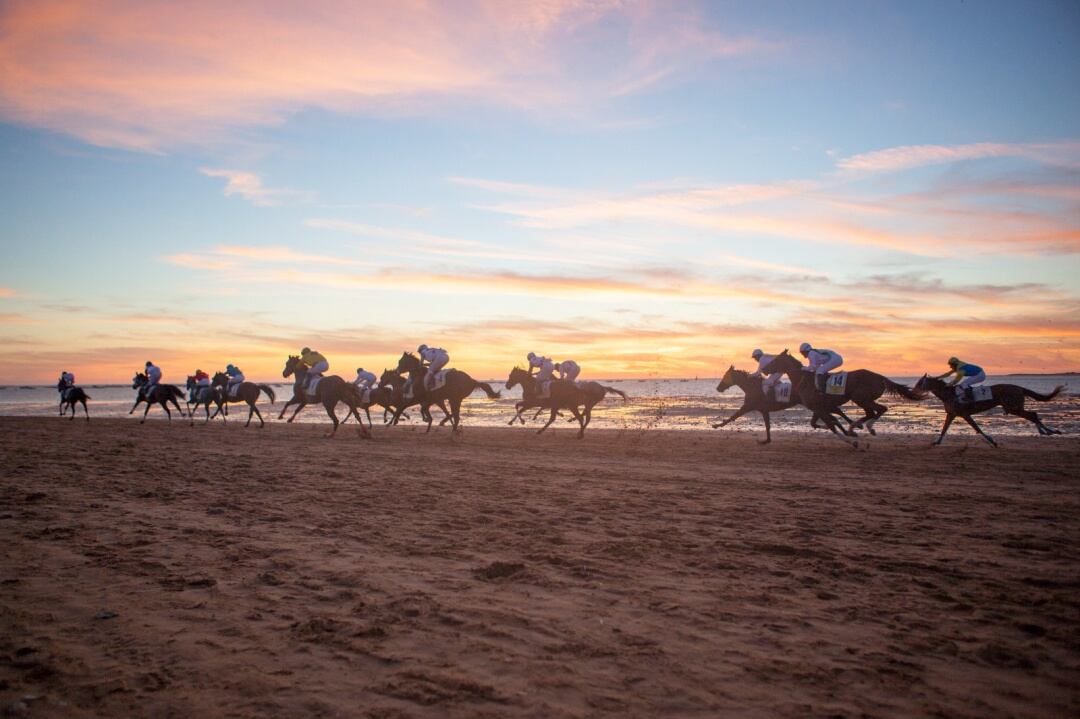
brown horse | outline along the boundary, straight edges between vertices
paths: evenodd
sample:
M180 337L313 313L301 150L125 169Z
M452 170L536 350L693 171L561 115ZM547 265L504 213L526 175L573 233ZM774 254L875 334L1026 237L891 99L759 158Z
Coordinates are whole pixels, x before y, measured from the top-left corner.
M923 399L923 395L915 392L910 388L869 370L855 370L848 372L844 394L834 395L822 393L816 389L814 375L803 368L802 364L785 349L762 370L766 373L781 372L787 374L793 386L793 393L797 393L801 403L821 417L835 434L837 430L852 437L854 433L841 427L832 416L833 411L850 400L864 410L865 416L854 423L853 429L864 427L874 436L873 424L889 409L876 401L885 393L917 401Z
M87 400L91 399L82 388L76 386L66 387L62 382L56 387L60 393L59 415L63 416L67 414L67 410L71 409L71 415L70 419L74 421L76 414L76 404L81 403L84 409L85 418L88 423L89 417L87 406Z
M273 390L268 384L260 384L244 381L235 388L236 395L227 395L229 375L224 372L216 372L211 381L211 385L220 390L224 410L227 417L229 402L245 402L249 407L249 414L245 427L249 426L254 414L259 417L260 428L266 425L256 405L261 392L267 393L272 406L276 398ZM223 410L220 403L214 417Z
M1045 425L1036 412L1024 410L1026 396L1041 402L1051 401L1065 388L1061 384L1048 394L1041 394L1014 384L998 384L990 386L991 398L970 403L960 401L956 394L956 388L940 379L925 375L916 383L915 390L924 392L929 391L942 401L946 412L946 418L940 436L932 445L940 445L953 421L958 416L962 418L994 447L998 446L995 440L985 433L974 420L971 415L981 413L1000 405L1005 413L1021 417L1035 424L1040 435L1053 435L1062 433Z
M400 416L409 420L409 414L403 410L420 404L414 392L409 398L405 398L405 389L408 379L399 372L385 368L380 378L380 388L390 390L389 402L382 405L395 415L388 419L384 409L384 424L395 424L399 423L399 417L396 413L398 409L402 410ZM450 421L450 414L444 399L436 403L444 413L444 417L439 426L443 426L446 422ZM430 413L429 408L421 406L421 418L428 423L429 427L433 420Z
M591 422L591 410L611 392L619 395L625 403L628 399L627 395L620 390L590 380L578 383L561 380L552 380L550 392L553 397L558 392L565 395L568 402L571 396L566 388L571 388L580 392L581 418L582 426L579 438L583 436L584 430ZM511 389L519 383L522 387L522 400L516 404L517 415L509 421L511 425L516 421L526 422L521 416L524 411L531 408L554 409L556 417L563 407L553 406L552 397L544 398L538 397L537 378L521 367L513 367L506 383L506 388ZM549 421L545 428L552 423Z
M423 409L428 409L430 405L445 400L450 404L450 419L455 433L460 430L460 414L461 402L478 388L482 389L490 399L497 399L501 396L488 383L476 381L466 373L455 369L447 370L445 385L439 389L428 391L424 381L427 369L419 358L408 352L403 352L396 369L400 373L408 373L414 396ZM395 414L395 423L403 411L404 407L399 407ZM431 427L430 413L428 419L428 432Z
M141 389L149 383L146 373L140 372L133 377L132 388L138 390L137 400L128 414L133 414L140 402L146 402L147 406L140 424L144 423L149 410L154 403L160 404L167 414L169 420L171 421L171 413L166 403L171 401L181 417L185 416L178 403L176 398L183 398L184 394L178 387L168 384L157 384L147 397Z
M361 400L359 388L335 375L323 377L319 382L313 395L308 393L307 388L308 373L310 368L295 355L289 355L282 373L282 377L294 376L293 396L285 405L279 417L281 419L289 405L296 403L299 405L287 422L292 422L301 409L309 403L321 403L333 423L333 429L326 434L327 438L334 436L340 423L335 410L338 403L344 403L358 422L358 432L361 438L371 437L357 410Z
M711 426L715 429L725 426L748 413L756 411L761 413L766 428L766 440L759 440L760 445L771 443L771 428L770 413L787 409L800 404L800 398L793 388L790 402L779 402L772 398L766 396L762 388L762 378L751 376L748 372L735 369L732 364L722 378L716 389L722 393L737 385L744 393L743 405L729 418ZM850 425L854 424L840 408L836 407L833 412L843 418ZM812 419L811 427L818 428L816 416Z

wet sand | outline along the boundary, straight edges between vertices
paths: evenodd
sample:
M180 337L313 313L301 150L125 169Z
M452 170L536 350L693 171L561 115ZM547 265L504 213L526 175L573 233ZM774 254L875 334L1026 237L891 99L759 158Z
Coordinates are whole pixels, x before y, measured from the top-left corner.
M718 432L604 431L577 442L567 427L539 438L526 429L468 428L456 439L445 430L426 437L415 427L377 428L375 441L360 441L347 424L335 441L323 441L320 426L200 427L183 423L0 418L0 711L20 716L287 717L898 716L1077 717L1080 706L1080 439L1003 438L998 451L959 429L942 448L929 449L929 437L881 436L859 453L823 435L777 434L773 445L761 449L752 435Z

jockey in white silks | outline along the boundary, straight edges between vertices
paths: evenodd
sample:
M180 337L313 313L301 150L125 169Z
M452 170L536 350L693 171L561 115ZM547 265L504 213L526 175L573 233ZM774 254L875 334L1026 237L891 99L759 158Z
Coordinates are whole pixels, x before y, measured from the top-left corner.
M574 360L563 360L555 365L555 369L559 372L561 380L566 380L571 382L575 382L581 371L579 366Z
M760 349L754 349L751 355L753 359L758 361L758 369L752 373L751 377L762 377L762 389L767 399L775 399L774 389L777 383L781 381L783 373L775 372L769 375L763 375L764 368L774 360L777 355L766 354Z
M353 382L356 385L362 390L372 388L377 384L378 380L375 374L360 367L357 370L357 375Z
M423 363L426 363L427 369L425 376L425 389L430 390L436 374L449 362L449 356L446 350L438 347L429 347L425 344L421 344L418 348L418 353Z
M804 342L800 347L800 353L809 360L805 369L815 374L815 385L819 392L824 392L827 373L840 367L843 363L843 358L837 353L830 350L813 348L809 343Z
M155 389L157 385L160 381L162 376L162 370L150 361L147 361L145 365L145 371L148 381L143 390L145 397L149 397L151 392Z

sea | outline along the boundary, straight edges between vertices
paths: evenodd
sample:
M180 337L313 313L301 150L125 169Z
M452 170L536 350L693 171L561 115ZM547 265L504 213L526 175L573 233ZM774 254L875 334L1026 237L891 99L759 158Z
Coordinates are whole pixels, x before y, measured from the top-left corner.
M735 387L722 394L716 391L718 378L664 379L598 380L603 384L621 389L630 397L626 403L612 393L594 409L591 427L630 430L701 430L763 434L764 426L758 413L749 414L720 430L711 430L711 424L730 415L742 404L742 392ZM987 384L1012 383L1046 394L1058 385L1066 385L1066 391L1048 403L1027 399L1027 409L1038 411L1045 423L1070 435L1080 431L1080 375L1011 375L988 378ZM932 396L920 403L886 396L882 400L890 410L875 426L879 433L904 433L923 434L939 432L945 415L940 403ZM514 405L521 397L520 387L507 391L502 380L490 380L491 385L503 394L499 400L489 400L479 390L462 404L462 415L465 426L506 426L515 413ZM8 386L0 386L0 416L58 416L58 394L54 386ZM130 385L81 385L90 396L90 417L141 419L143 407L134 415L129 415L136 394ZM991 435L1036 435L1034 425L1019 418L1004 415L998 407L977 417L980 426ZM794 408L771 415L773 430L777 432L810 432L808 411ZM291 397L293 385L271 382L278 399L271 407L264 395L258 404L268 422L285 422L277 419L285 399ZM297 423L325 423L329 421L321 406L307 406L296 419ZM230 422L247 420L246 405L231 404ZM539 430L548 412L535 419L533 410L525 414L529 426ZM963 421L956 421L949 434L975 434ZM148 418L159 422L166 417L158 405L151 409ZM381 407L371 410L376 429L382 420ZM415 408L409 411L409 424L420 423L419 413ZM912 387L917 377L898 377L894 379ZM851 418L862 417L861 409L849 404ZM561 418L552 427L570 428ZM432 410L437 422L442 413L436 408ZM339 407L339 416L344 418L344 406ZM200 408L196 422L205 416Z

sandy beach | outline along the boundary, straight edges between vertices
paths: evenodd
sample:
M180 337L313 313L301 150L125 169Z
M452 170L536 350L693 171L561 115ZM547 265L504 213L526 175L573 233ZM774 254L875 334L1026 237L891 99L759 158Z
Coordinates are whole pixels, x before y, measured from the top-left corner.
M332 442L321 439L322 426L188 427L186 423L0 418L0 713L33 717L354 717L833 716L1064 717L1080 710L1080 440L1009 437L996 452L965 431L932 450L927 436L879 436L867 451L855 451L823 435L780 435L764 449L749 434L595 430L579 442L566 427L539 438L527 429L472 428L423 436L416 427L376 428L376 440L360 442L348 424Z

